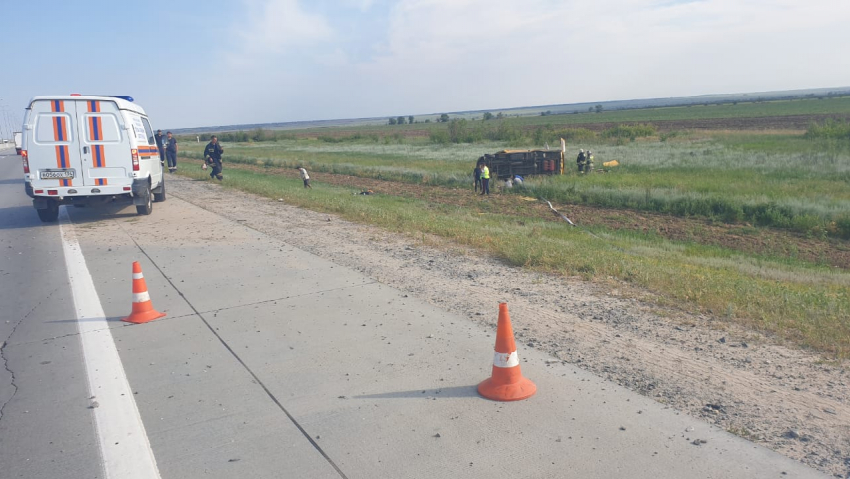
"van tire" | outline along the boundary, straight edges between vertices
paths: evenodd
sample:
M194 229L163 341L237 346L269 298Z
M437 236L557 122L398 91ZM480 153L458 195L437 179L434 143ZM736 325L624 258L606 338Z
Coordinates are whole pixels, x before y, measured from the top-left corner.
M137 213L140 215L150 215L152 211L152 195L149 184L145 189L144 196L146 199L144 204L140 205L136 205Z
M47 202L47 208L41 209L36 209L38 215L41 221L46 223L51 222L57 221L59 212L59 203L51 200Z
M166 188L165 175L163 175L159 186L155 189L153 194L153 198L155 202L163 202L167 200L166 192Z

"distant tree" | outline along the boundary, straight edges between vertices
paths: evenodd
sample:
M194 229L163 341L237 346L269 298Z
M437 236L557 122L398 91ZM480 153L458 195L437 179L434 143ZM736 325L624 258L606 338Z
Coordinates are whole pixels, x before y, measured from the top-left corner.
M497 119L503 119L505 115L501 112L499 112L496 116Z
M408 123L410 124L414 124L414 116L409 116L408 119Z
M442 113L438 121L444 123L449 121L449 115L444 113Z
M594 108L594 109L596 113L600 113L603 111L603 107L601 104L597 104Z
M393 117L390 117L388 123L390 125L396 125L397 123L397 119Z
M424 121L425 123L429 123L432 121L429 119L425 119Z
M594 111L593 107L589 107L588 110L588 112L592 112L591 113Z
M400 125L401 125L405 124L406 120L407 119L403 116L399 116L397 119L397 123Z
M483 120L485 121L490 120L494 118L494 115L490 112L485 112L483 115Z

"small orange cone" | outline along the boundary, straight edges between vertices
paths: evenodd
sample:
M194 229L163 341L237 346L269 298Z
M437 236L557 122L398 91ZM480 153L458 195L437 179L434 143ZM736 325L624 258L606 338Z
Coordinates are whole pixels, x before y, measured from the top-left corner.
M138 324L149 322L166 316L166 314L154 310L152 304L142 272L139 262L133 262L133 284L132 282L133 298L132 310L131 315L121 320L123 321Z
M536 385L522 376L513 333L506 303L500 303L494 360L491 377L482 382L478 386L478 392L486 398L498 401L514 401L528 398L536 393Z

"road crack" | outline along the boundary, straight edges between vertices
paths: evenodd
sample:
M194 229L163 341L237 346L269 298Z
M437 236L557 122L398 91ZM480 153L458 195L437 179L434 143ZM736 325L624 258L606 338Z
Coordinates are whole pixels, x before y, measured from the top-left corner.
M32 315L34 311L38 309L43 304L53 296L60 288L56 288L52 291L28 312L16 322L11 331L0 347L0 359L2 359L3 367L9 374L11 378L12 393L7 400L0 405L0 421L3 420L5 408L12 400L15 396L18 390L15 373L9 367L5 351L12 337L15 333L19 325L26 319Z

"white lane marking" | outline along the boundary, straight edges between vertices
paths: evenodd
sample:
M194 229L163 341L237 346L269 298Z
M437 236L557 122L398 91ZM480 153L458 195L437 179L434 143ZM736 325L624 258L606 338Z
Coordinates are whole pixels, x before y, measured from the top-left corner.
M105 478L138 479L149 479L160 478L156 461L108 324L67 211L62 207L60 214L60 227L66 264L76 312L86 371L90 392L99 405L92 409L101 450L102 466Z
M514 367L519 365L518 355L516 351L509 353L505 353L495 352L494 357L494 366L502 368L507 368Z

